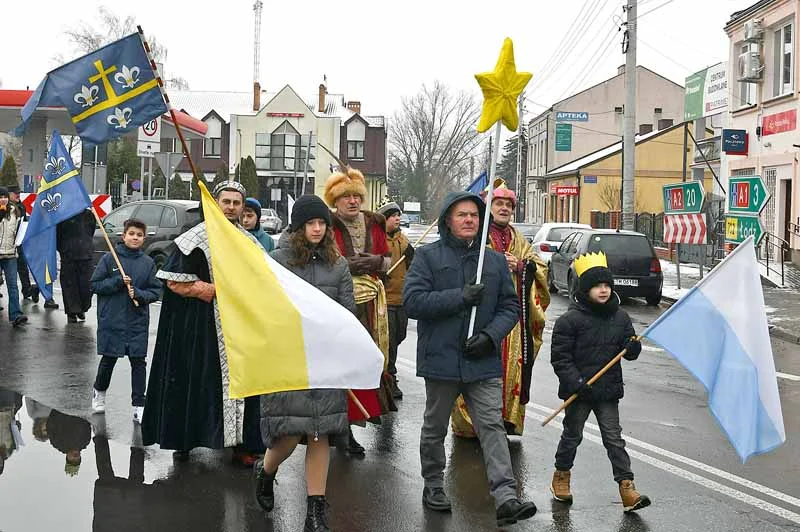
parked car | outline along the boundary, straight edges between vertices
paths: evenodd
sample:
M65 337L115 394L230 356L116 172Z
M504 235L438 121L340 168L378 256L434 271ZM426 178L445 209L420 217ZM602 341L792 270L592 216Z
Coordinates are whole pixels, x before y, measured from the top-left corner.
M575 223L561 223L549 222L543 224L533 238L534 249L548 266L550 265L551 257L554 252L557 252L564 239L570 234L577 229L591 229L590 225Z
M282 227L282 221L274 209L266 208L262 208L261 211L260 223L264 231L274 234L278 233Z
M143 200L125 204L111 211L102 221L106 231L113 245L122 241L124 223L127 219L134 218L139 219L147 225L147 232L143 248L144 252L154 260L159 268L164 264L171 252L174 238L198 222L201 218L198 201L178 200ZM103 236L102 229L98 227L94 235L94 263L99 262L100 258L108 251L108 247Z
M400 221L400 226L403 227L410 227L410 220L409 215L405 214L401 214Z
M537 233L541 226L536 224L518 223L513 223L513 227L520 231L527 240L532 243L534 237Z
M662 297L663 276L660 263L648 238L642 233L604 229L579 229L566 237L557 252L552 255L549 276L551 291L566 290L571 298L577 286L577 276L573 264L574 259L585 253L600 252L605 253L609 267L613 273L615 290L621 298L642 297L651 305L658 305Z

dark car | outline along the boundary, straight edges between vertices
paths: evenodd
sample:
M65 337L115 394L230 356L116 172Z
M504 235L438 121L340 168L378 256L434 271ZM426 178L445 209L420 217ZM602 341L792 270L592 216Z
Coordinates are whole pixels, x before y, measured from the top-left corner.
M139 219L147 225L147 232L143 248L144 252L154 260L159 268L163 265L171 252L174 238L198 222L201 217L198 201L176 200L143 200L125 204L110 212L103 220L104 227L113 245L122 240L124 222L128 219L133 218ZM109 250L102 233L102 229L97 228L94 237L95 264Z
M565 238L558 251L552 255L549 273L551 291L567 290L571 297L577 285L577 277L573 264L574 259L585 253L598 252L605 253L609 267L613 273L615 290L621 298L644 297L649 305L656 305L661 301L663 278L660 263L648 238L643 234L635 232L597 229L585 229L575 231Z

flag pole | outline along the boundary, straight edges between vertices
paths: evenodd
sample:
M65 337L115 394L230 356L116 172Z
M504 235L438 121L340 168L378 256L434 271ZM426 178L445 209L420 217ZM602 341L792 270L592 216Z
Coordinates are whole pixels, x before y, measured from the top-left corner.
M494 179L499 151L501 128L501 121L497 120L494 136L494 144L491 156L490 174L487 176L488 186L488 191L485 202L486 204L479 254L476 279L476 284L480 284L485 256L488 237L492 199L493 199ZM473 306L471 312L467 339L473 336L476 318L477 306Z
M137 29L141 40L150 63L151 68L158 83L158 86L166 104L180 141L183 152L188 161L193 176L198 184L198 189L202 183L199 173L191 157L190 151L180 125L177 119L177 115L171 104L165 89L164 83L157 69L157 66L151 52L151 48L146 40L141 26L137 24ZM172 177L164 175L166 180Z
M124 277L126 276L122 265L110 240L103 224L93 204L90 209L98 225L101 230L109 250L119 270L120 275ZM135 298L131 297L133 303L136 307L140 306L138 302ZM127 282L126 286L130 286Z
M438 217L416 241L413 245L413 247L417 247L420 243L438 223ZM386 273L387 276L391 274L405 259L407 255L403 255Z

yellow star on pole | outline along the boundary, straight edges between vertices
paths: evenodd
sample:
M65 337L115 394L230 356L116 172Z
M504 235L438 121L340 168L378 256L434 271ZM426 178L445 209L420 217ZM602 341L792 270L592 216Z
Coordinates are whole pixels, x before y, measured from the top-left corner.
M496 65L494 71L481 73L475 75L483 93L484 99L481 115L477 129L478 132L485 132L500 119L509 130L516 131L518 127L517 99L532 77L530 72L517 72L514 59L513 44L511 38L506 38Z

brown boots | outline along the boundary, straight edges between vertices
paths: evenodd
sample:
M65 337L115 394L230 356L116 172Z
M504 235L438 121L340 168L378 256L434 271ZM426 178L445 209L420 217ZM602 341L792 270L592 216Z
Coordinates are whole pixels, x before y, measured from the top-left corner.
M563 471L555 470L554 473L550 489L555 500L570 504L574 501L570 490L570 483L571 471Z
M619 490L623 505L624 513L632 512L649 506L651 503L650 499L645 495L641 495L636 489L633 480L622 480L619 484ZM570 490L570 484L571 472L555 470L553 476L550 489L554 499L561 502L569 504L573 503L573 497Z
M622 480L619 484L619 490L623 505L624 510L626 513L638 510L648 506L652 503L646 495L641 495L636 489L633 480Z

